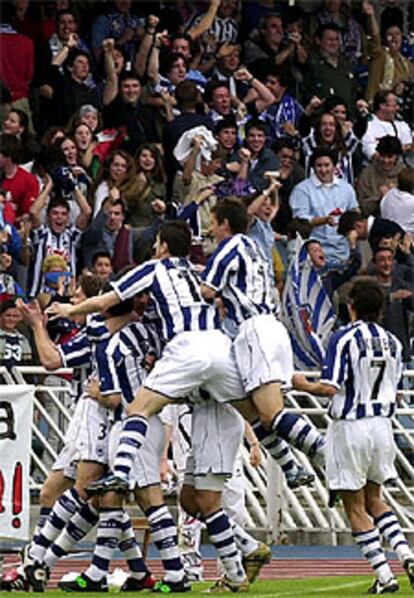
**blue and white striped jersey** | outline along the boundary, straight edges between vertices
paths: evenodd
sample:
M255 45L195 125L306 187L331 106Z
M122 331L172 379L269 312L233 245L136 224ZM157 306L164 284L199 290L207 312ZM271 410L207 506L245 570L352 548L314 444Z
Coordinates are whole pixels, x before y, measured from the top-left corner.
M36 296L41 288L42 280L42 264L45 258L52 254L57 254L63 256L70 267L70 271L74 276L76 273L76 248L79 242L82 232L75 225L69 225L62 234L56 234L46 225L42 225L32 232L32 242L34 261L30 270L32 271L32 278L29 295L32 298Z
M162 328L162 335L167 341L180 332L189 331L211 330L220 328L220 318L216 307L207 303L202 297L200 289L200 281L198 273L186 258L171 257L167 259L148 261L127 273L117 281L112 283L113 289L123 301L143 291L149 292L153 301L157 314L160 319Z
M99 342L109 340L111 335L106 325L105 320L100 314L95 314L91 316L88 316L86 325L69 341L57 346L64 367L78 367L87 366L92 367L94 360L94 345Z
M392 334L377 324L368 322L358 321L341 329L332 336L329 342L323 367L321 381L336 387L339 392L332 397L329 408L329 414L334 419L341 419L352 420L376 416L390 417L394 414L396 406L396 397L398 386L402 373L402 347L400 341Z
M219 292L227 311L227 315L239 325L243 321L254 315L276 313L274 286L268 266L255 242L246 235L238 234L221 241L217 248L210 257L202 274L203 283Z
M154 328L141 322L132 322L113 335L109 342L98 345L96 353L97 365L97 374L100 381L100 391L102 395L121 394L121 406L115 410L115 419L120 419L128 404L131 403L142 384L146 374L147 356L159 357L161 353L161 342Z

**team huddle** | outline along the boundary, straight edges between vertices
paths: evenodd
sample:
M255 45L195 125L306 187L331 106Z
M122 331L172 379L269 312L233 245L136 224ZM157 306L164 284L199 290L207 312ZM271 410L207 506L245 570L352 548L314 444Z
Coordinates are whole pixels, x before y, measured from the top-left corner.
M271 559L271 549L248 534L223 508L223 490L232 472L247 420L259 441L279 463L286 474L296 467L291 446L304 452L325 471L330 494L341 497L356 543L376 573L370 594L394 593L399 588L382 548L380 535L396 552L414 588L414 557L393 511L381 498L381 484L397 476L394 466L395 450L390 419L395 411L402 366L400 342L376 323L382 308L382 290L373 280L356 279L349 294L350 324L331 335L320 382L312 382L294 372L289 335L277 316L273 279L256 243L245 234L248 222L245 206L235 198L224 198L211 211L211 230L218 244L201 273L188 260L192 242L190 229L182 220L164 224L158 233L154 258L126 272L99 295L88 297L80 292L72 304L52 304L48 317L85 318L84 327L72 340L58 347L49 340L38 306L20 304L20 310L32 329L41 361L50 368L93 364L93 371L76 406L63 449L42 491L40 519L31 542L24 550L21 574L34 591L44 591L54 564L97 524L96 544L90 567L74 580L59 582L62 589L75 592L108 591L107 576L115 548L122 552L130 571L121 591L186 592L191 587L179 553L176 525L164 501L160 480L160 463L165 443L161 412L172 403L187 403L192 405L192 449L181 490L181 503L185 511L203 521L224 573L209 592L247 592L265 563ZM331 421L326 438L305 419L284 409L284 392L293 386L297 390L328 396ZM123 502L131 491L147 518L152 538L164 566L163 579L156 581L144 561ZM226 331L223 320L231 322L233 339Z

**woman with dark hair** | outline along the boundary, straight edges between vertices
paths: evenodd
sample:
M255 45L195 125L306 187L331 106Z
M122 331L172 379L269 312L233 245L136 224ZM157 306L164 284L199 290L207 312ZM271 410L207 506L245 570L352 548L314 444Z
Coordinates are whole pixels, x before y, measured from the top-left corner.
M120 193L122 199L127 203L132 200L137 195L138 183L136 172L136 166L134 160L130 154L122 150L114 150L109 156L102 165L92 188L91 193L94 217L98 214L105 199L109 196L112 189L116 188Z
M148 227L158 218L165 213L167 207L166 202L166 176L162 157L156 145L154 144L143 144L138 149L136 155L136 162L138 189L135 196L126 199L126 204L128 212L128 223L132 226L140 229Z
M352 124L348 121L342 121L335 116L330 112L324 111L317 120L309 135L302 140L302 149L306 174L308 176L310 172L310 158L316 148L319 147L335 150L338 154L338 162L336 166L336 175L353 185L354 179L352 156L358 146L359 142L352 129Z
M79 207L75 197L75 192L79 191L85 199L88 197L91 184L91 180L84 169L79 163L79 156L77 147L73 138L65 136L57 139L50 147L45 165L45 169L50 175L53 182L53 195L67 199L70 207L70 222L74 224L79 214Z
M2 134L12 135L18 139L20 144L20 150L19 163L23 164L32 161L39 152L40 151L40 147L35 138L28 130L29 126L29 120L27 114L23 111L16 108L12 108L3 122L2 129Z
M78 152L79 158L81 163L84 168L89 168L92 161L93 155L93 151L95 144L93 138L93 134L91 130L88 125L80 123L82 124L77 125L73 133L73 139L76 145Z
M87 169L93 179L95 179L103 163L110 154L119 147L125 137L126 133L121 129L104 129L101 112L92 105L83 105L71 118L67 128L67 132L74 137L76 142L76 132L78 132L78 139L77 144L81 154L82 166ZM89 128L91 132L91 138L86 145L85 139L88 135L84 128L79 129L82 125ZM84 140L80 142L79 131L83 131L82 136Z

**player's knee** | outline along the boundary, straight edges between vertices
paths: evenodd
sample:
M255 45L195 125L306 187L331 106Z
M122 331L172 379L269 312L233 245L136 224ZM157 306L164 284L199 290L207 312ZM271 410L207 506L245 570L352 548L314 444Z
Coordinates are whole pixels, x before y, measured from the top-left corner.
M46 482L42 487L40 493L39 499L41 507L52 507L53 505L60 495L59 489L55 485L51 483Z
M195 491L193 487L188 485L184 485L181 491L180 496L180 504L184 511L190 515L194 517L196 516L198 511L196 502Z
M144 512L154 506L160 506L164 504L164 498L163 493L159 484L155 485L142 488L136 488L134 493L137 502L140 508Z
M221 508L221 493L214 493L207 491L198 491L196 494L196 503L198 511L202 514L203 517L206 517L213 513L217 511Z

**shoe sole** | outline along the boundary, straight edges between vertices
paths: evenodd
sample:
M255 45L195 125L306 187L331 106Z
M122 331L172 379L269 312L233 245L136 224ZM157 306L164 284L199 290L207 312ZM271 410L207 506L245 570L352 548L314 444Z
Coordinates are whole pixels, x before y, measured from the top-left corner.
M267 564L271 562L272 558L271 551L267 556L263 556L262 558L258 557L252 558L250 561L248 557L243 560L243 566L245 569L248 580L250 584L254 583L259 575L262 568ZM249 564L251 564L254 569L249 576Z
M308 486L312 484L315 480L315 476L311 473L310 475L298 482L292 485L287 484L289 488L289 489L293 490L299 488L303 486Z
M58 588L62 591L66 592L67 593L87 593L85 594L92 593L109 593L109 588L105 589L97 589L83 590L79 587L75 588L69 588L63 584L65 583L63 582L58 582Z
M89 487L85 489L87 496L101 496L109 492L114 492L120 494L126 494L129 492L129 488L118 484L114 484L113 486L109 485L103 485L95 488L93 487L91 488Z

